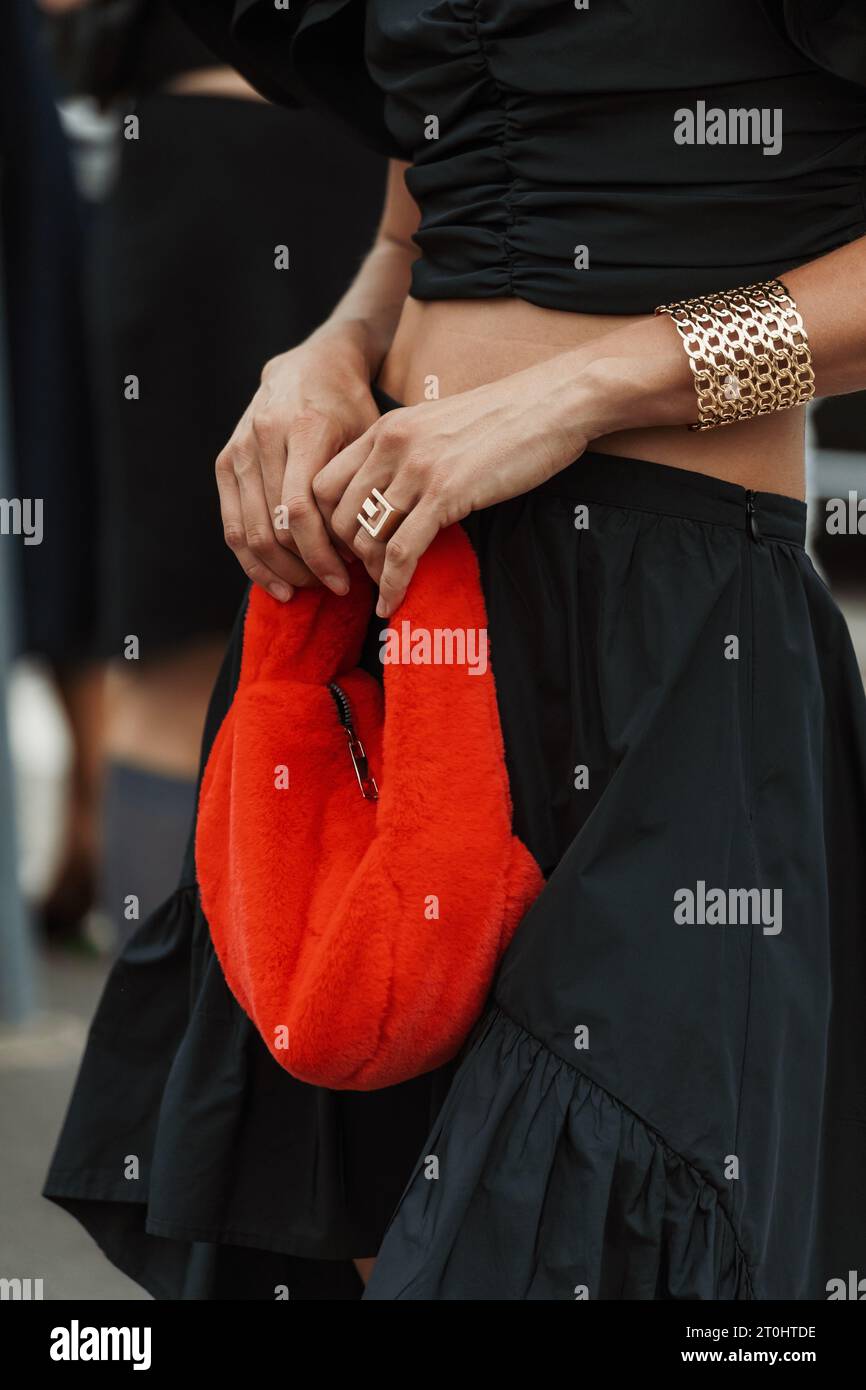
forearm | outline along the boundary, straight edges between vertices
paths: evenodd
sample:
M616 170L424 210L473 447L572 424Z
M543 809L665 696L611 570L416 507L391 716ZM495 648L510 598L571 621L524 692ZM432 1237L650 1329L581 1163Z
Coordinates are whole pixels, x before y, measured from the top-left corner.
M689 424L696 419L696 398L693 375L678 332L668 316L662 315L617 329L597 341L556 358L556 379L563 394L562 409L576 417L589 415L590 438L622 430ZM782 276L802 315L809 340L818 396L838 395L866 389L866 237Z
M420 252L410 238L418 220L417 208L405 189L403 165L392 161L389 171L387 192L381 223L373 246L361 266L352 284L317 333L320 337L334 331L350 334L362 352L373 380L391 344L410 285L412 264Z
M367 255L353 283L314 336L323 336L334 331L351 334L360 348L368 365L371 379L375 376L393 338L409 287L411 266L414 256L407 247L380 237Z

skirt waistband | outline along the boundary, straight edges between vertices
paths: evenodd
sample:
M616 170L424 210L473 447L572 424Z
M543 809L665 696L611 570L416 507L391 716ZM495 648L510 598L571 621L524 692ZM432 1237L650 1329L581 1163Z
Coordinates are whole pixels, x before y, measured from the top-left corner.
M592 503L679 517L703 523L731 527L751 534L754 539L778 540L804 548L806 536L806 503L777 493L755 492L717 477L644 460L589 451L534 491L539 495L558 496L582 503ZM399 403L374 384L371 390L382 413L401 407Z

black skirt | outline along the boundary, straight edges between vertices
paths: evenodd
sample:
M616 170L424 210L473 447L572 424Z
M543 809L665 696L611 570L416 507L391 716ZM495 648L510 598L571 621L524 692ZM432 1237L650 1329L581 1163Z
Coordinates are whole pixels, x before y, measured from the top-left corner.
M492 997L390 1227L365 1297L372 1300L827 1299L832 1281L866 1265L866 701L845 622L804 551L805 506L783 496L750 494L721 480L643 462L589 454L547 486L471 519L488 598L491 640L519 831L551 876L506 953Z
M225 96L154 93L139 100L139 139L122 141L119 179L101 215L93 255L95 389L99 423L102 521L99 647L104 656L120 656L127 633L138 635L143 660L181 643L228 634L244 590L244 576L223 541L213 463L256 391L264 362L295 345L321 323L348 285L373 239L383 197L385 161L351 146L333 125L311 113ZM132 374L139 379L139 399L126 399L125 380ZM288 248L288 268L276 268L276 247Z
M296 1083L278 1067L225 988L191 881L133 937L107 985L45 1190L82 1220L113 1260L159 1296L272 1298L279 1282L304 1298L358 1297L349 1257L372 1253L408 1178L366 1296L375 1299L695 1299L821 1297L824 1280L864 1265L866 1035L866 880L860 848L866 817L866 707L844 620L804 553L804 505L658 464L590 454L536 491L471 516L466 524L480 561L517 831L550 881L517 933L441 1111L450 1068L377 1094L337 1095ZM237 678L238 632L208 720L207 746ZM729 925L707 919L711 891L735 907ZM124 1173L128 1154L141 1157L134 1179ZM375 623L366 665L376 670Z

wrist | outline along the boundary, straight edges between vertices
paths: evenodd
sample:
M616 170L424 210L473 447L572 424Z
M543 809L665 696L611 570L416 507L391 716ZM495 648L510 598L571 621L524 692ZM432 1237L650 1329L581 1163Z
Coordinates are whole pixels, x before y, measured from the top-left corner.
M390 335L384 333L380 327L366 319L358 317L342 317L337 319L328 319L312 333L310 340L335 343L355 354L361 359L368 380L373 381L390 345Z
M673 324L663 318L655 318L631 323L561 357L562 407L573 427L591 440L622 431L654 427L686 426L696 419L695 391L689 363Z

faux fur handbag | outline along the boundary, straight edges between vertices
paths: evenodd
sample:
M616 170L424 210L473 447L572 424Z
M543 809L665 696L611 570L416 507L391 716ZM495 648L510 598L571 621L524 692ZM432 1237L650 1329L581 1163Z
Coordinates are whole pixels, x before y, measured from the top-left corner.
M544 881L534 858L512 833L510 796L492 671L485 660L459 661L467 640L486 652L486 616L475 556L461 526L442 531L424 556L384 639L384 688L357 665L376 592L364 573L353 572L350 594L339 598L323 588L301 590L284 606L256 587L248 600L239 685L208 759L201 790L196 841L197 874L205 913L227 984L281 1066L303 1081L334 1089L369 1090L395 1084L434 1068L455 1055L483 1006L500 955Z

